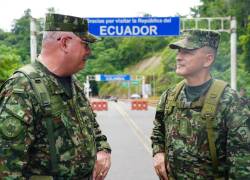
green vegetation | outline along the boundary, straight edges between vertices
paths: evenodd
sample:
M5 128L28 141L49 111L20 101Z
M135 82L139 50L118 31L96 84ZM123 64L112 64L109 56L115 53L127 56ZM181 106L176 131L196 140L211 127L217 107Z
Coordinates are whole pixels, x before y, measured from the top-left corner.
M154 95L158 96L167 88L173 85L182 78L175 76L175 58L176 52L168 48L169 42L174 41L177 37L145 37L143 38L105 38L101 41L92 45L92 54L87 63L85 69L77 74L79 79L84 83L86 75L103 74L130 74L135 78L138 76L145 76L145 82L151 84L154 91ZM238 88L245 87L250 96L250 10L250 0L239 1L233 0L201 0L202 5L191 9L192 17L216 17L235 16L237 20L237 29L238 45L237 50L238 68L237 72L238 84ZM11 32L5 32L0 29L0 82L4 80L18 67L29 62L30 58L29 54L30 48L30 30L29 26L30 12L28 8L20 19L15 20ZM221 43L219 48L217 58L212 73L215 78L223 79L230 82L230 37L228 33L222 33ZM128 93L126 85L122 82L105 83L103 82L91 82L92 93L95 95L99 93L100 96L105 95L118 95L126 97ZM140 94L141 87L136 85L131 85L130 94L136 92ZM41 45L41 36L39 36L38 53ZM49 8L48 12L54 12L54 8ZM36 23L42 29L42 23ZM44 22L39 20L36 22Z
M30 62L30 30L29 26L30 20L30 11L28 8L24 13L24 15L19 19L15 20L11 32L4 32L4 31L0 29L0 84L5 80L19 67ZM37 24L39 28L39 25L41 28L41 24Z
M7 46L3 44L0 44L0 68L0 82L1 82L8 78L9 75L16 69L20 66L20 62L21 58L18 54L17 50Z

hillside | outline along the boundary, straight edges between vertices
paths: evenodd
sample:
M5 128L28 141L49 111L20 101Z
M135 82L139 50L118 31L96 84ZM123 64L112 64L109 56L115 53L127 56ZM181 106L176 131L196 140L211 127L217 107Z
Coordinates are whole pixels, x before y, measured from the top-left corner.
M165 56L167 50L163 49L163 50L154 54L150 57L141 60L137 63L133 65L128 66L124 71L124 74L129 74L131 75L133 80L139 79L139 83L140 84L136 85L131 84L130 87L124 87L124 82L115 82L107 83L103 84L101 88L99 90L99 94L100 96L109 95L111 94L116 96L123 97L127 97L129 92L131 94L135 93L140 94L141 94L141 82L140 80L142 76L144 76L146 84L150 84L151 86L151 95L156 97L157 98L167 87L164 81L166 81L166 77L164 74L164 67L166 66L164 61L166 60Z
M163 66L161 66L162 57L159 55L157 56L153 56L149 58L141 60L139 63L134 65L127 68L127 70L130 74L134 74L149 75L154 73L158 71L155 71L159 69Z

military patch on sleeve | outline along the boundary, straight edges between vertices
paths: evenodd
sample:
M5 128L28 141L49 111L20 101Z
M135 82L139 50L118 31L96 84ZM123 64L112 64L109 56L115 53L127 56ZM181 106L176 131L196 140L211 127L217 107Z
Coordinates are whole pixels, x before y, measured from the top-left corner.
M8 138L13 138L17 137L20 133L22 129L22 125L20 121L21 120L19 120L15 118L8 118L6 119L1 122L0 123L0 130L3 135Z

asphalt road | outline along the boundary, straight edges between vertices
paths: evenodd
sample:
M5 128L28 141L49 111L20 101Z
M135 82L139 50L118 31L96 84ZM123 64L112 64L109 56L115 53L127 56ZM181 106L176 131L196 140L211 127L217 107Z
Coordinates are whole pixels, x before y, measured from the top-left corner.
M119 101L118 103L114 102L108 102L108 111L96 111L97 115L97 120L99 123L103 132L107 137L112 149L112 163L111 168L108 175L107 174L106 180L156 180L158 179L154 171L152 157L150 141L150 136L153 124L155 109L151 107L148 108L148 111L137 111L131 110L131 104Z

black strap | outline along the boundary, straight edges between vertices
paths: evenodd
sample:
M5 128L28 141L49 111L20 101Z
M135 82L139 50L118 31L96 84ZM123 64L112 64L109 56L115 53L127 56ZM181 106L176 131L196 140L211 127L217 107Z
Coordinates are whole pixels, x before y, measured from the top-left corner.
M58 170L58 162L56 152L55 141L53 124L51 116L51 109L50 96L48 91L44 83L43 79L32 65L27 65L15 72L16 73L21 73L25 75L28 79L30 83L32 88L35 92L34 94L43 113L43 115L42 116L46 123L48 136L49 146L50 155L52 172L53 174L57 174Z

